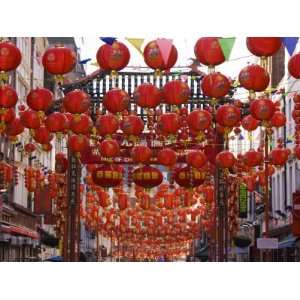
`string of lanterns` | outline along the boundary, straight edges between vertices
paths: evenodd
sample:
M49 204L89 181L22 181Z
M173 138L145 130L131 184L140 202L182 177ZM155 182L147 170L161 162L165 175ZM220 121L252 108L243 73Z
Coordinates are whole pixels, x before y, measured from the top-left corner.
M146 110L146 121L138 115L136 110L129 111L130 95L124 90L113 86L103 97L104 112L96 111L95 115L91 113L92 100L84 90L75 89L65 94L59 110L49 113L55 102L53 92L40 86L28 92L25 105L18 105L18 94L8 83L9 72L16 69L21 62L22 55L17 47L9 41L0 41L0 133L15 144L21 135L30 136L32 141L23 146L27 153L35 153L38 144L45 152L51 151L53 140L65 140L70 151L81 161L86 151L91 148L96 149L100 154L102 164L86 165L87 175L80 194L81 199L80 216L87 226L103 236L117 241L124 247L142 249L136 252L137 257L157 257L162 253L156 245L164 246L164 253L173 257L189 253L192 241L198 238L204 231L213 234L216 215L214 176L216 167L223 169L232 193L229 226L232 237L238 231L238 224L234 196L239 184L245 184L251 193L256 183L266 188L268 184L268 178L274 173L275 169L284 165L292 153L285 145L281 138L277 139L278 146L268 153L268 144L275 129L286 125L286 117L280 110L280 103L272 100L268 91L270 76L267 70L268 58L276 53L282 45L281 38L273 37L256 38L252 37L247 38L247 47L252 54L261 58L261 63L248 65L241 70L238 77L240 86L249 92L248 104L237 100L222 104L222 99L228 95L234 84L227 76L216 71L216 67L226 60L217 38L201 38L196 42L194 50L196 58L200 63L208 67L208 71L201 81L202 94L209 99L209 104L190 112L185 106L192 92L187 82L178 79L169 81L160 90L155 84L141 83L133 93L134 104ZM64 153L56 153L56 170L50 170L46 177L37 167L29 166L25 169L25 186L29 192L34 193L40 185L48 184L58 217L57 232L63 235L65 220L64 210L67 204L66 193L66 173L69 162ZM48 49L44 54L42 60L45 70L54 76L59 85L63 84L65 75L76 66L76 54L62 44ZM117 73L129 65L130 53L126 45L115 40L111 45L106 43L100 47L96 55L100 68L111 73L112 81L116 78ZM148 43L144 50L144 59L147 66L153 70L157 78L175 65L178 55L176 47L169 41L164 44L168 51L162 53L159 45L162 41L155 40ZM229 148L228 139L230 133L240 134L241 127L250 134L259 127L263 128L266 139L257 149L252 148L236 156ZM299 94L294 95L295 108L292 115L296 125L294 154L300 159L299 134ZM289 59L288 72L296 79L300 79L300 52ZM2 181L6 184L11 183L16 170L2 160L0 167ZM169 105L172 110L162 113L162 105ZM164 174L168 174L168 183L164 178ZM249 104L249 114L244 112Z

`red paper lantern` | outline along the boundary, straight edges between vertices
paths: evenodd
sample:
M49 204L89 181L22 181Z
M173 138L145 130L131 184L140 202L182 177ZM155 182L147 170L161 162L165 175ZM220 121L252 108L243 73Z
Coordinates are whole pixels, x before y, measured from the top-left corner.
M174 105L179 105L184 103L188 101L191 91L187 83L184 82L180 80L173 80L168 82L164 85L163 92L164 100L167 104Z
M128 115L123 118L120 124L120 127L121 129L126 135L131 136L138 136L143 132L144 128L144 124L143 120L139 117L135 115Z
M189 166L188 166L178 169L174 172L174 179L177 184L182 187L187 188L192 188L201 185L204 181L206 177L206 172L202 170L199 170L193 169Z
M169 148L165 148L161 150L157 153L157 159L160 164L165 166L170 167L176 164L177 160L177 155L175 151Z
M0 86L0 108L11 108L15 106L18 100L18 96L15 90L10 86L6 84L4 84Z
M230 168L234 166L236 160L234 156L230 151L226 150L223 151L217 154L216 159L216 163L217 163L219 167L224 168Z
M12 122L15 118L16 117L15 110L12 108L11 108L4 110L0 116L0 123L3 124L3 123L8 124Z
M108 136L113 134L118 130L119 126L119 121L118 121L117 117L112 114L108 114L104 115L100 115L97 120L96 123L96 127L98 131L98 133L102 136Z
M297 159L300 159L300 145L296 145L295 149L294 147L294 152Z
M79 153L85 150L89 145L89 140L86 136L82 135L74 135L76 134L72 135L68 138L68 146L71 151L78 155L79 155Z
M241 86L250 91L260 92L264 90L268 87L270 81L270 77L268 73L264 68L260 66L255 64L251 64L242 69L239 74L239 81L241 85Z
M82 90L76 89L66 94L64 99L63 101L63 105L66 111L73 114L80 114L85 113L89 109L90 103L90 96Z
M221 106L217 109L216 118L218 124L224 127L228 127L230 128L236 126L237 126L240 121L241 117L241 112L239 108L233 105L229 104L226 104Z
M197 132L199 131L203 131L209 128L210 128L212 121L212 117L211 113L205 110L203 110L197 109L199 110L195 110L190 113L187 118L187 122L190 129Z
M190 152L189 152L186 157L186 161L189 166L199 169L203 167L207 162L207 158L204 152L203 152L199 150L194 150Z
M27 143L26 145L25 143L24 149L26 153L31 153L35 151L36 150L36 146L32 143Z
M157 87L152 84L148 83L146 83L139 85L135 90L133 96L135 100L138 105L144 108L154 108L160 104L162 97L162 93Z
M247 166L251 167L255 167L261 164L263 160L263 154L261 152L250 149L250 150L246 152L243 156L243 161Z
M42 126L34 130L32 135L34 139L37 143L39 143L43 145L45 144L49 144L50 142L53 138L53 136L48 130L45 126Z
M39 115L36 111L28 109L20 114L20 119L24 127L28 128L29 129L36 129L40 127L41 125L41 121Z
M179 119L178 114L174 113L167 113L163 114L158 117L158 121L157 126L158 124L158 128L163 134L170 135L176 135L178 131L180 125L179 123Z
M65 114L58 112L54 112L47 116L47 117L45 120L45 125L47 129L51 132L56 133L64 133L69 127L69 122L67 117Z
M49 90L45 88L37 88L35 89L30 91L28 95L27 96L27 103L29 107L33 110L38 111L47 111L51 106L53 102L53 93Z
M130 59L130 53L126 45L120 42L116 41L114 41L112 45L106 44L102 45L98 50L96 56L97 61L100 67L105 70L108 71L118 71L126 67L127 66Z
M266 57L274 55L280 48L282 44L282 41L280 37L247 37L246 43L247 45L248 50L253 54L260 57Z
M20 65L22 57L20 50L11 42L9 41L1 41L0 44L0 72L8 72L14 70Z
M103 104L106 109L110 112L115 114L123 111L128 108L130 98L128 94L125 91L118 88L116 88L109 90L105 95L103 100Z
M252 115L247 115L242 119L241 124L244 129L248 131L252 131L256 130L259 125L259 121L255 119Z
M101 142L99 146L99 150L102 156L107 157L109 158L118 156L119 155L120 149L119 144L114 140L105 140Z
M139 186L146 188L152 188L157 186L161 184L163 180L162 172L158 169L150 166L144 166L134 170L132 176L134 183Z
M204 95L213 98L220 98L225 96L229 92L230 88L230 83L227 77L219 72L215 72L210 74L204 76L204 77L201 83L201 88Z
M132 158L135 163L142 163L144 164L149 163L150 160L152 156L152 151L149 147L141 145L137 145L132 148L131 155Z
M270 152L270 157L269 155L270 160L273 165L281 167L282 166L286 163L291 152L290 149L286 149L279 147L277 147Z
M70 121L70 126L69 126L71 131L76 134L81 134L85 135L88 134L91 129L93 125L93 123L90 117L89 116L85 114L81 114L81 115L73 117L71 123Z
M288 70L291 76L292 75L294 78L299 79L300 79L300 53L298 53L294 55L289 59L288 66Z
M295 104L300 103L300 94L298 93L297 93L293 96L293 100Z
M177 60L178 55L176 47L173 44L166 64L164 60L159 47L156 40L152 41L150 41L145 47L143 52L144 56L145 63L151 68L155 70L167 70L173 67L175 64Z
M92 179L95 184L100 186L106 188L117 186L121 184L123 176L122 168L120 166L111 164L104 164L92 171Z
M12 122L7 125L5 129L5 134L10 137L15 137L20 134L24 131L24 127L20 119L19 118L15 118Z
M279 111L275 111L275 112L272 118L271 119L271 125L274 127L279 128L285 125L286 123L286 117L283 113Z
M60 152L55 155L55 172L62 174L66 172L68 167L68 159L67 159L65 154Z
M42 63L47 72L54 75L62 75L71 72L72 70L75 66L77 61L76 57L76 53L73 50L63 46L57 45L56 46L51 48L47 49L43 55L42 59Z
M220 64L224 62L225 58L217 37L203 37L199 39L198 40L195 45L194 50L195 55L199 62L207 66L215 66Z
M253 117L258 120L263 121L270 121L273 116L275 112L275 106L273 102L270 99L266 98L261 98L255 100L250 103L250 112Z

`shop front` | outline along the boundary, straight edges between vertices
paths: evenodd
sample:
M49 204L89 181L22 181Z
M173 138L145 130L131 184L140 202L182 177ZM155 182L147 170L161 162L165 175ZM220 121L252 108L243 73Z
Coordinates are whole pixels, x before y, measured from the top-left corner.
M36 226L36 219L34 215L29 212L25 211L25 212L16 205L3 204L0 220L0 261L36 261L38 256L39 248L39 233L35 230Z

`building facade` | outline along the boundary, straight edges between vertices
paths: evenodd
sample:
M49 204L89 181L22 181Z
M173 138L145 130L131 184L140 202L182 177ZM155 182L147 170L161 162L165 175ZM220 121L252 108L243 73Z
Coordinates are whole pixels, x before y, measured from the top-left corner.
M45 152L38 148L32 155L26 155L24 151L24 144L32 142L29 132L19 139L17 143L13 143L2 136L0 140L0 150L2 160L11 165L17 166L18 173L14 177L14 182L7 189L0 192L0 261L17 261L40 260L46 259L47 257L59 255L58 242L55 236L55 224L54 219L44 214L42 210L38 211L35 205L35 201L51 201L46 191L47 185L47 180L45 183L45 188L40 195L28 193L25 184L24 168L29 165L35 166L44 171L45 177L49 170L54 170L55 162L56 140L52 141L53 149L49 152ZM9 38L20 50L22 54L22 61L17 70L9 74L9 83L17 92L19 99L15 109L17 115L21 104L26 105L26 97L30 90L39 87L48 87L57 98L57 87L52 76L44 71L42 63L42 55L48 47L56 43L54 38L30 37L19 37L15 38ZM74 38L59 38L59 42L75 50L80 61L80 53L78 47L76 46ZM79 65L67 76L67 80L72 80L83 74L84 70L83 66Z

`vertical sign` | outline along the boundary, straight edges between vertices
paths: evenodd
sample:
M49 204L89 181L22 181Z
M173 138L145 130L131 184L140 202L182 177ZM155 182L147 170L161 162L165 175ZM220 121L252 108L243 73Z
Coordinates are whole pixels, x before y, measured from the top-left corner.
M239 217L242 218L247 218L248 206L248 193L246 185L242 184L241 184L239 188Z

